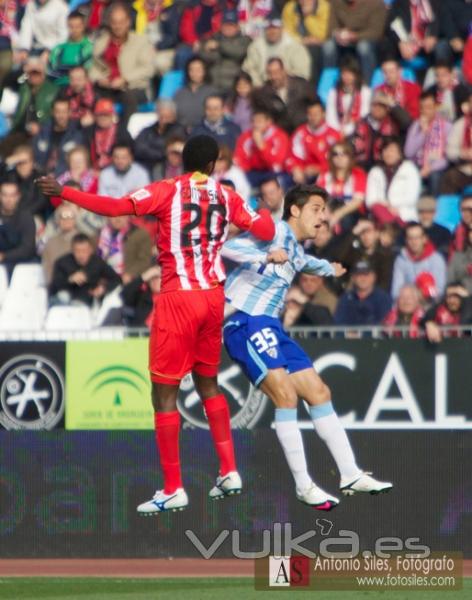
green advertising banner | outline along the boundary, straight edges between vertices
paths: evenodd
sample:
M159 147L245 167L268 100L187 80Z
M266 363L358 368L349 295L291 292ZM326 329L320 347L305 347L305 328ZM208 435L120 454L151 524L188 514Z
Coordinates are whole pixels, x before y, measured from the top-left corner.
M68 341L66 349L66 430L139 430L153 428L153 412L151 402L150 383L147 369L148 359L148 339L128 339L121 341Z

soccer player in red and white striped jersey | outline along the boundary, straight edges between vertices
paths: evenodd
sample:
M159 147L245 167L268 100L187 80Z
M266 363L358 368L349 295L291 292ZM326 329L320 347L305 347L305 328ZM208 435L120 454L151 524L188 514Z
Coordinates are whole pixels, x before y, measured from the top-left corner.
M164 489L157 491L153 499L137 507L140 514L153 514L169 510L181 510L187 506L188 498L182 485L179 451L180 415L177 409L177 395L181 379L190 371L203 404L220 463L216 485L209 494L215 498L240 492L242 485L236 468L227 401L217 386L217 374L220 361L224 300L223 283L226 275L219 255L231 223L263 240L271 241L275 234L275 227L269 212L264 209L256 213L249 209L238 194L218 183L210 177L218 156L218 145L210 136L196 136L187 142L183 151L184 175L152 184L119 199L87 194L68 187L62 187L51 177L40 178L37 183L45 194L61 197L93 212L107 216L130 215L155 215L158 220L158 261L162 269L162 287L155 306L150 339L149 366L153 389L152 396L155 413L156 440L164 479Z

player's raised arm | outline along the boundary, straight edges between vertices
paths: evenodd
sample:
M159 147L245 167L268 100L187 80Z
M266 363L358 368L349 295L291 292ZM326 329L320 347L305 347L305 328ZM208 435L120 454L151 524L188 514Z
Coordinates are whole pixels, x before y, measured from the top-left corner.
M73 203L92 212L105 216L111 216L134 215L135 212L133 200L128 196L121 198L115 198L86 193L68 186L62 186L51 176L45 176L36 180L37 185L46 196L56 196Z
M276 235L276 230L274 221L269 210L263 208L256 212L249 208L241 197L236 193L232 191L229 204L229 221L244 231L248 231L254 236L263 241L272 241Z

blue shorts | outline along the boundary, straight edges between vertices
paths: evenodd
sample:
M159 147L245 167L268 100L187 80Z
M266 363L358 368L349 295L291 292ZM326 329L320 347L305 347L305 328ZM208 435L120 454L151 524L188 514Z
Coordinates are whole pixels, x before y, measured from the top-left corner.
M223 330L225 347L230 357L239 364L250 381L257 386L263 381L270 369L285 368L289 374L309 368L313 368L313 362L297 343L293 341L283 329L280 321L275 318L264 316L251 316L243 312L239 311L231 315Z

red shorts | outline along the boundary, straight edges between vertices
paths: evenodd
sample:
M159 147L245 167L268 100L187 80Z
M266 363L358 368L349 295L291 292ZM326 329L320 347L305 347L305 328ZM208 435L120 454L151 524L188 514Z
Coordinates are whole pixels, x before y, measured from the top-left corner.
M207 290L178 290L159 294L154 305L154 311L149 344L149 368L152 382L177 385L186 374L192 371L204 376L215 377L219 369L222 341L222 330L225 298L223 285Z

